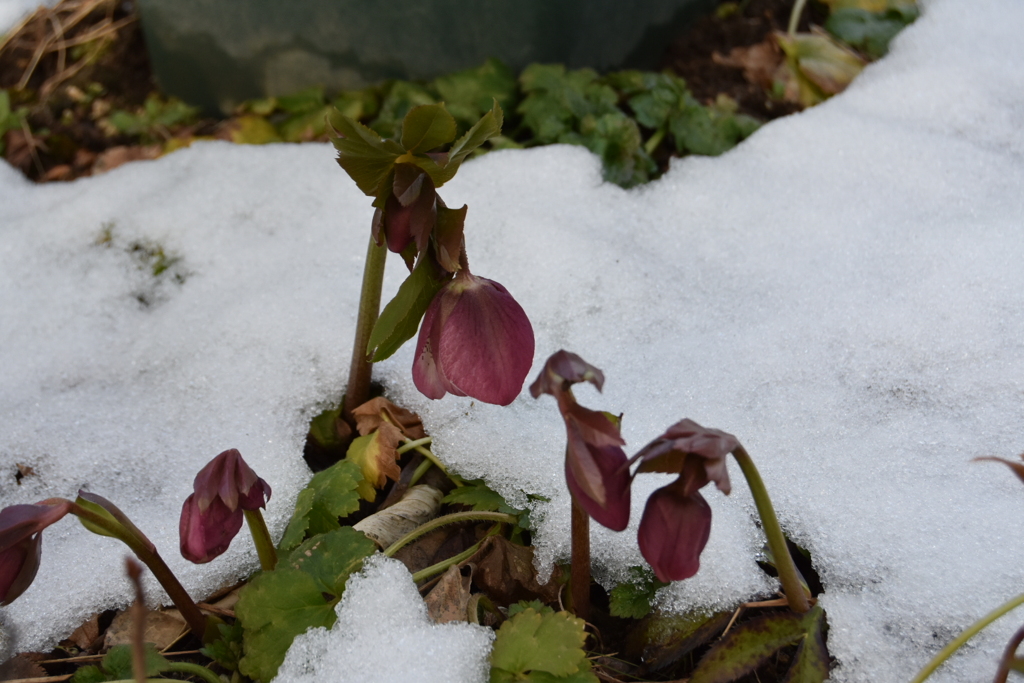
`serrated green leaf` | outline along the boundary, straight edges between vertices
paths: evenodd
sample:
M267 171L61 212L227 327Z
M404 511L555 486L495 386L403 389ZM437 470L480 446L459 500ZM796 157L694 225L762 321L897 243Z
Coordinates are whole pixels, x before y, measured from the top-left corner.
M728 683L755 670L766 661L780 648L797 643L816 633L820 634L822 614L820 607L815 606L807 613L802 615L787 611L756 618L739 625L709 650L701 660L692 675L689 683Z
M554 610L550 607L543 604L540 600L535 599L530 601L520 601L508 607L507 617L510 618L523 611L528 609L532 609L542 615L554 614Z
M230 624L218 624L217 627L220 635L218 639L200 649L200 653L208 657L229 671L235 671L238 667L238 660L242 652L243 634L243 629L240 623Z
M498 631L491 655L491 663L493 668L521 676L530 672L545 672L557 677L562 677L579 672L587 658L582 648L586 639L585 622L566 612L542 614L532 608L527 608L507 620Z
M495 100L492 109L483 116L465 134L455 141L447 153L442 155L416 156L412 161L429 175L435 187L439 187L454 177L464 159L488 140L500 134L503 123L503 112Z
M824 612L816 606L803 617L803 624L806 635L799 647L789 670L783 683L821 683L829 678L829 657L823 637Z
M517 84L512 70L498 59L490 58L482 66L440 77L433 82L434 88L438 91L448 110L463 129L469 128L484 114L491 109L493 100L497 100L502 109L512 106L516 98Z
M442 103L412 107L403 120L401 140L402 146L411 153L426 153L455 139L457 127L455 120Z
M370 128L376 131L384 138L397 138L400 132L402 120L413 107L424 105L436 104L438 100L435 93L431 91L423 85L407 81L394 81L387 86L386 93L382 99L377 117L370 124Z
M79 668L71 678L69 683L104 683L113 679L106 674L96 665L87 665Z
M325 533L341 527L339 519L347 516L359 508L358 487L363 478L360 468L353 463L343 460L316 474L299 494L294 512L279 546L281 550L289 550L302 542L303 538Z
M322 592L339 597L349 576L360 568L364 559L376 551L376 546L367 536L351 527L346 526L322 535L311 538L293 550L286 559L286 566L303 571L315 579Z
M339 137L333 137L332 141L339 154L338 162L366 195L376 197L379 188L392 169L395 161L404 151L399 144L391 140L383 140L373 131L354 120L343 115L335 109L329 114L329 122Z
M657 590L669 584L659 581L649 569L638 567L630 567L631 580L615 587L609 594L610 602L610 613L614 616L625 618L641 619L651 612L651 603Z
M480 480L465 481L466 485L454 489L442 499L442 503L470 506L475 511L497 511L503 508L511 510L502 496L488 487Z
M100 666L107 677L100 680L134 680L132 656L132 647L128 645L118 645L111 648L101 661ZM153 677L169 668L169 663L156 649L152 643L145 643L145 660L147 677Z
M446 277L440 273L430 258L421 258L420 262L400 287L396 295L385 307L378 319L370 336L367 352L374 363L383 360L394 354L404 343L415 335L423 316L434 297L450 277Z
M892 9L882 12L871 12L861 8L848 7L833 10L825 24L825 29L837 38L876 59L884 56L887 52L890 41L906 26L917 18L917 10Z
M301 545L272 571L260 573L242 589L235 611L244 629L244 655L239 662L239 671L251 678L268 681L274 677L295 637L314 627L321 626L330 628L336 620L334 608L340 599L349 575L360 568L364 559L376 550L375 545L361 533L349 527L343 527L314 538Z

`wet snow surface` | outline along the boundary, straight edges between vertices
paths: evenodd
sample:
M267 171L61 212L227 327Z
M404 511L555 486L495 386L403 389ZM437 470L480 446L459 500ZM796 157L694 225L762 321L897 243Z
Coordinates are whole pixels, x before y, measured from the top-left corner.
M470 163L441 192L450 207L468 203L467 242L474 273L502 282L530 314L537 334L536 370L559 347L575 351L606 372L605 394L580 389L582 404L624 414L624 434L633 452L682 416L737 434L759 465L788 534L810 550L824 583L834 681L904 682L965 626L1021 590L1024 556L1018 526L1024 507L1022 485L1002 465L969 462L981 454L1013 457L1024 448L1024 46L1024 4L1015 0L933 1L882 62L868 68L847 93L806 113L771 123L724 157L682 159L662 180L629 192L601 182L597 160L579 147L496 152ZM235 447L274 489L268 522L279 534L309 473L300 457L308 420L341 395L372 209L324 145L244 147L200 142L190 149L72 183L35 186L0 164L0 497L5 505L73 495L81 487L112 499L139 524L197 598L256 569L251 541L241 534L223 559L196 568L177 556L177 517L197 469L222 450ZM411 344L377 370L391 397L422 413L440 457L465 477L483 476L517 504L530 492L552 499L536 506L538 556L543 571L568 555L568 499L562 478L563 431L553 401L522 395L508 410L451 397L431 403L410 384ZM23 597L0 611L3 654L52 644L97 610L125 604L130 597L116 542L88 534L70 517L45 532L41 574ZM659 594L667 609L726 608L774 589L752 561L761 544L750 499L735 468L733 496L708 491L715 523L700 574ZM343 600L334 630L309 635L288 662L295 677L346 666L355 679L372 675L353 653L353 638L378 618L379 605L397 602L416 615L415 593L397 584L395 596L370 599L395 567L376 563ZM645 494L663 482L650 474L637 479L631 530L594 533L595 572L609 586L640 560L634 538ZM388 642L429 642L434 657L459 659L464 680L485 680L488 637L467 633L446 640L412 616ZM988 681L1002 646L1023 617L1013 614L974 642L934 680ZM416 676L418 651L412 645L388 653L395 677ZM396 290L404 268L390 261L385 294ZM158 247L168 268L154 278ZM16 463L36 472L16 482Z

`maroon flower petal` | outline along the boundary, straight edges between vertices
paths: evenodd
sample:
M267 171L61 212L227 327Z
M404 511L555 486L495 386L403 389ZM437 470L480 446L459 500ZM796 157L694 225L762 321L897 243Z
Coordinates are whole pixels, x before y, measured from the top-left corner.
M614 531L623 531L628 525L630 510L630 479L627 457L621 448L615 446L603 447L593 447L581 442L574 448L572 440L567 451L565 470L567 485L576 502L597 522ZM596 484L587 479L594 474L599 478ZM581 481L588 483L587 487L581 486ZM588 472L588 475L580 476L581 472ZM595 488L601 492L595 496Z
M637 472L656 472L679 473L689 461L689 456L698 456L705 470L707 481L714 481L722 492L727 494L732 490L725 461L727 455L741 445L736 437L720 430L703 427L692 420L684 419L668 428L666 432L648 444L631 459L641 461Z
M638 543L643 556L651 566L659 580L666 582L686 579L696 574L700 565L700 556L709 538L711 523L711 508L700 494L681 495L675 483L657 490L648 499L638 532Z
M238 508L240 497L244 498L250 496L254 487L261 481L254 471L250 468L236 449L230 449L221 453L209 462L197 475L194 481L194 491L200 511L205 511L214 499L218 498L232 511ZM264 481L262 486L269 490Z
M503 286L495 282L474 276L464 269L436 295L426 313L420 330L413 369L413 379L418 389L429 398L439 398L448 393L472 397L487 403L507 405L517 397L533 360L534 340L532 327L524 311Z
M218 498L213 499L205 511L201 510L194 493L188 497L183 505L179 526L180 548L182 556L194 563L200 564L208 562L225 552L242 525L243 513L241 509L231 510Z
M543 392L557 398L574 384L586 381L592 383L600 392L603 388L604 378L602 371L586 362L579 355L563 350L559 350L548 358L541 372L530 387L530 394L537 399Z
M0 553L13 546L21 543L64 517L70 509L71 505L69 501L63 501L57 504L24 504L9 506L0 510Z
M38 533L0 552L0 606L8 605L21 595L30 586L36 575L39 567L41 556L41 534Z

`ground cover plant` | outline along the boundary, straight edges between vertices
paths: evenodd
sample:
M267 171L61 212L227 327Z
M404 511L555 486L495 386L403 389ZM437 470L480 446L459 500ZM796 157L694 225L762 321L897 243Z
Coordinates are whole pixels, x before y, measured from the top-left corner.
M516 605L509 605L508 609L509 623L512 623L519 614L524 614L520 621L524 624L528 621L537 623L540 625L534 633L539 633L541 630L546 628L552 630L560 629L567 632L570 630L574 638L580 638L582 633L582 629L571 623L571 618L566 615L562 614L561 609L559 612L555 612L552 608L548 607L552 611L548 612L544 606L536 605L527 606L516 603ZM567 671L564 668L557 671L552 671L549 669L543 669L538 665L524 665L512 660L516 658L514 653L517 648L505 644L508 639L506 641L502 641L502 646L500 647L496 645L496 649L498 658L496 661L496 668L511 675L522 675L529 671L545 671L553 676L557 676L561 672ZM807 621L809 622L800 621L795 624L788 624L788 631L784 628L780 629L782 635L778 637L789 640L785 641L792 643L793 641L802 639L809 642L814 629L820 625L816 622ZM391 193L386 196L381 203L384 205L382 213L381 223L382 229L388 230L383 227L387 219L387 204L392 198L400 204L401 204L400 199L406 196L406 191L417 181L405 182L400 183L404 190L398 192L396 183L398 182L397 172L393 180L389 180L389 184L394 188ZM433 254L434 257L440 260L443 255L444 251L437 251L441 248L427 240L426 242L429 246L430 252L424 252L418 255L422 259L425 253ZM586 667L591 666L578 657L575 661L575 667L577 667L577 671L568 673L579 673ZM374 436L375 432L372 432L361 436L372 437L375 443L377 443L377 449L380 449L379 441L385 437L378 436ZM521 626L517 629L509 628L508 633L518 634L526 630L526 626ZM507 517L503 518L494 517L494 520L509 524L513 521ZM556 622L553 617L547 623L543 620L553 614L561 614ZM315 492L307 497L313 499L313 501L310 505L310 511L315 507ZM336 517L341 516L341 512L335 515L333 510L329 510L327 515L325 515L329 520L332 515ZM225 646L228 651L235 651L231 646L231 642L225 641ZM556 657L560 662L560 666L564 667L565 656L560 656ZM361 457L366 457L364 456L358 456L359 452L357 450L353 455L353 460L356 460ZM414 203L421 196L417 194L415 198L410 198L410 202ZM38 536L30 537L30 543L38 541ZM373 451L369 441L364 441L367 445L367 450ZM681 494L682 499L693 495L693 492L686 494ZM340 577L343 572L334 571L335 578ZM326 592L329 596L338 597L329 591L321 591L322 594ZM381 468L384 469L384 464L378 462L373 464ZM301 558L296 557L295 563L302 564ZM502 514L516 516L510 512L502 512L498 511ZM421 191L425 180L420 179ZM446 383L438 379L437 382L443 386ZM431 301L437 300L430 297L426 296L422 299L431 299ZM401 253L405 249L395 249L394 251ZM432 326L425 325L423 329L430 329ZM253 628L258 631L263 627L257 626ZM566 649L578 649L581 647L570 648L566 645ZM391 243L390 239L386 240L390 248ZM395 213L400 213L401 209L395 209ZM459 259L451 259L451 254L450 259L453 263ZM331 588L337 591L337 587L333 586ZM405 151L409 152L409 147L407 146ZM327 540L322 540L322 543L327 543ZM572 664L571 656L569 658L570 664ZM312 537L306 541L313 541ZM310 525L312 522L307 519L307 521ZM588 446L586 451L590 451L589 446ZM23 574L18 573L18 578ZM414 441L420 439L413 439L410 443ZM416 470L415 469L413 475L415 477ZM561 626L564 624L568 624L568 626ZM323 598L326 600L329 602L328 598ZM558 627L554 626L556 624L560 625ZM398 244L402 243L399 239ZM498 503L499 508L502 504ZM435 211L440 205L438 207L434 207ZM418 465L417 470L421 468ZM477 605L477 609L479 610L479 605ZM517 609L516 607L521 607L521 609ZM231 510L232 513L237 511ZM237 609L241 610L242 606ZM411 259L415 262L415 258ZM430 314L428 310L426 314ZM476 614L480 614L478 610ZM790 622L794 622L794 620L790 620ZM520 622L516 622L517 626ZM378 207L380 210L382 207ZM572 485L570 482L570 488ZM381 242L386 242L382 240ZM424 345L426 348L426 343ZM482 603L482 598L480 600ZM566 638L568 640L572 639Z

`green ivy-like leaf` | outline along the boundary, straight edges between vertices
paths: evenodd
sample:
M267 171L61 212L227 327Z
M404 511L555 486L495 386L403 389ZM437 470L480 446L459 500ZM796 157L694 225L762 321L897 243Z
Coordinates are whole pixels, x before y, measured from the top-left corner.
M804 615L785 612L760 617L741 624L710 649L701 660L690 679L690 683L728 683L755 670L772 656L780 648L813 638L820 638L823 616L821 608L816 606ZM812 659L799 671L805 678L797 679L803 683L820 683L824 678L806 678L819 668L814 668ZM826 654L824 673L827 678L827 658ZM814 653L812 646L808 657L813 659Z
M414 107L407 113L403 121L402 129L401 144L410 153L424 153L450 142L456 137L457 128L455 120L445 108L444 104L433 104Z
M359 509L359 499L358 488L363 476L359 466L351 462L343 460L316 474L298 496L294 512L279 546L281 550L289 550L300 544L306 537L325 533L342 527L338 519L346 516Z
M134 680L132 653L132 647L128 645L119 645L111 648L101 661L99 666L93 666L81 667L71 679L71 683L104 683L108 681L127 680ZM145 643L145 654L146 676L151 678L168 669L170 664L156 649L152 643Z
M349 575L360 568L364 559L376 550L375 545L361 533L349 527L343 527L311 539L298 547L274 570L260 573L242 589L235 611L244 629L244 655L239 662L239 671L250 678L266 681L273 679L295 637L316 626L330 628L336 620L334 608L340 599Z
M825 24L825 29L837 38L876 59L880 58L887 53L889 44L893 37L917 18L918 14L916 7L890 9L884 12L873 12L853 7L837 8L832 12Z
M370 335L367 352L374 363L383 360L394 354L404 343L415 335L423 316L434 297L449 278L443 277L430 258L421 258L419 263L400 287L396 295L385 307L378 319Z
M242 653L244 632L240 623L229 624L218 624L217 627L220 634L219 638L200 649L200 653L208 657L229 671L236 671L238 667L238 661Z
M636 567L630 567L631 580L617 586L609 593L610 603L609 612L614 616L625 618L640 619L648 615L651 610L651 603L657 590L669 584L657 580L652 571L646 568Z
M563 677L578 673L586 664L586 655L582 647L586 639L585 622L566 612L543 614L530 607L516 614L506 621L498 631L491 655L492 681L496 680L494 669L499 670L498 679L509 674L519 680L542 680L542 678L527 678L527 673L547 673L554 677Z
M477 122L479 118L492 108L495 99L503 109L514 105L517 95L517 85L515 76L509 67L497 59L490 58L481 66L437 78L433 83L434 88L438 91L448 110L462 128L467 129Z
M338 135L331 140L339 153L338 162L363 192L369 196L376 196L381 185L392 169L395 161L404 151L399 144L391 140L383 140L373 131L354 120L343 115L335 109L329 115L329 122Z

